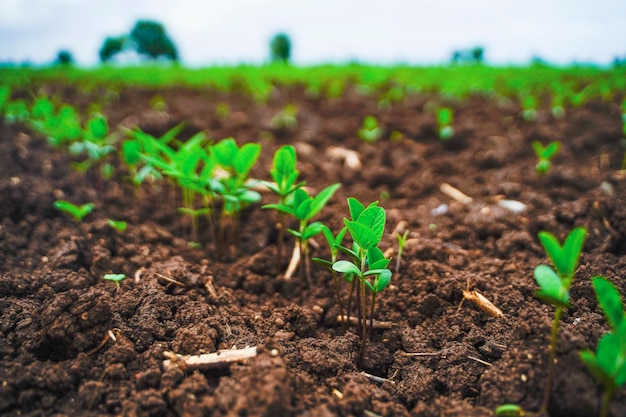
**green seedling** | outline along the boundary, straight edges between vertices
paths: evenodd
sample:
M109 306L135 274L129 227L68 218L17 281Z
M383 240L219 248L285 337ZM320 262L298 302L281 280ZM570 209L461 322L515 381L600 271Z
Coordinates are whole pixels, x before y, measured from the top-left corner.
M226 172L226 176L220 177L210 182L212 190L221 201L221 209L219 221L219 234L217 240L223 242L223 247L227 248L234 242L238 227L239 215L242 209L261 200L261 195L251 188L259 182L249 181L249 174L259 158L261 150L261 145L254 143L248 143L238 147L234 138L227 138L212 146L209 150L210 157L222 169ZM218 253L222 251L218 247Z
M288 104L273 117L270 124L273 129L283 129L292 130L297 128L298 124L298 110L297 106L292 104Z
M120 233L124 233L126 231L127 227L127 222L125 221L118 221L111 219L107 219L107 225L114 229Z
M494 412L497 417L524 417L526 414L522 407L518 405L514 404L505 404L496 408Z
M275 152L273 159L273 165L270 172L273 182L264 182L267 188L269 189L279 197L279 205L287 206L287 200L292 196L295 191L305 185L305 182L298 182L299 171L297 169L297 153L295 147L288 145L284 145ZM282 259L284 235L285 225L284 212L278 210L279 220L277 227L278 231L277 242L277 247L276 270L279 271L282 264Z
M54 208L70 215L77 221L80 222L85 217L92 212L95 207L95 203L89 203L77 206L65 200L58 200L53 203Z
M398 250L395 268L395 272L398 273L400 266L403 253L407 240L409 236L409 230L407 230L402 234L398 233L396 236L398 244Z
M310 272L309 253L308 247L309 243L309 239L322 232L323 226L322 222L315 222L309 223L324 207L340 186L340 184L334 184L325 188L314 197L302 188L296 189L293 193L293 198L284 204L270 204L263 206L293 216L299 223L298 230L288 229L288 232L295 236L297 240L302 261L300 263L300 275L302 279L306 278L310 288L312 288Z
M546 174L550 170L552 166L551 160L555 157L558 152L560 148L560 141L554 141L550 143L544 147L539 141L533 141L531 145L537 157L538 161L535 167L536 174L542 175Z
M604 277L597 276L591 281L599 304L607 318L611 331L603 336L597 344L596 351L586 350L579 352L579 356L590 372L603 387L604 391L601 406L600 417L607 417L609 410L609 404L614 393L618 391L620 387L626 385L626 313L619 293L613 284Z
M386 258L378 246L384 233L386 218L386 211L375 202L366 207L361 202L354 198L349 198L348 203L351 219L344 218L344 222L353 240L353 249L338 245L339 250L351 257L351 261L345 260L336 261L331 268L345 275L347 281L351 282L351 295L356 280L356 301L358 321L357 332L361 339L361 343L357 360L358 366L362 367L367 337L368 311L366 290L370 291L369 322L369 339L373 338L373 321L376 297L381 292L389 285L393 273L387 268L390 260Z
M118 288L119 290L121 281L122 281L127 277L123 274L105 274L104 277L105 280L109 280L115 283L117 290Z
M540 288L536 293L537 297L543 301L555 307L555 313L552 326L548 367L548 378L545 395L542 403L541 412L547 412L552 386L557 337L562 313L570 305L569 292L579 261L587 234L587 230L583 227L577 227L570 232L562 246L554 235L545 231L539 232L538 237L544 249L554 268L547 265L540 265L535 268L534 275L536 281Z
M138 128L126 131L127 137L121 144L121 158L128 168L133 185L138 189L143 182L148 178L161 179L162 177L158 169L144 159L144 155L158 158L158 155L171 144L181 145L176 138L184 128L184 123L180 123L168 131L159 138L156 138ZM170 155L174 152L168 152L163 152Z
M454 135L454 129L452 125L454 117L454 112L452 108L446 107L441 107L436 110L437 129L439 138L443 141L447 141L451 139Z
M529 122L533 122L537 120L538 108L538 101L534 96L530 95L526 95L522 100L522 116L525 121Z
M383 130L375 116L365 116L361 127L358 131L358 135L360 139L368 143L372 143L376 142L381 138L383 134Z
M329 246L331 257L330 261L319 258L313 258L313 261L325 267L331 272L335 290L336 297L341 317L342 317L342 327L346 331L349 320L349 315L350 305L348 308L348 315L346 316L341 298L339 282L335 269L333 269L333 265L338 261L339 249L342 243L344 237L347 231L347 227L342 228L340 232L335 237L332 232L326 225L322 225L322 232ZM345 321L343 318L346 317Z

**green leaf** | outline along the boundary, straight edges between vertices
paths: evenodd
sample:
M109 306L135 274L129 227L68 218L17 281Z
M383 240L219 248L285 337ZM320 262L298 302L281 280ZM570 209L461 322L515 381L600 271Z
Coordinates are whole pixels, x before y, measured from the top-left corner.
M226 138L211 147L211 153L215 158L218 164L225 168L230 168L233 164L233 162L237 154L238 150L237 144L233 138Z
M313 198L310 208L308 216L305 220L308 220L315 216L327 203L336 191L341 185L338 182L325 188L319 192L317 196Z
M350 215L352 220L356 220L365 208L365 206L358 200L354 198L351 197L347 199L349 208Z
M126 164L130 166L134 166L138 164L141 160L140 149L140 145L138 140L132 139L128 139L122 143L121 147L123 160Z
M584 364L595 379L602 384L603 387L609 387L614 384L613 379L602 367L598 362L597 356L593 351L589 350L584 350L579 352L579 357Z
M545 147L542 154L543 158L550 159L551 159L555 156L558 151L560 147L560 142L558 141L553 141Z
M313 260L313 261L327 268L328 269L332 269L333 263L327 260L315 257L311 259Z
M321 232L324 225L320 222L314 222L310 224L309 224L304 230L302 234L303 240L307 240Z
M102 115L96 115L90 119L87 123L87 128L91 137L97 140L101 140L101 139L105 138L108 132L108 124L106 118Z
M278 204L267 204L260 207L263 209L272 209L291 215L295 217L295 213L292 207L287 206Z
M599 365L608 375L615 375L617 372L619 364L619 358L623 361L624 357L620 358L620 341L618 335L611 333L607 333L599 340L596 350L596 357Z
M261 150L261 145L254 143L249 143L242 146L237 153L233 161L233 167L236 173L240 176L247 176L249 172L255 164L260 154Z
M624 310L623 305L620 299L620 295L614 285L605 278L601 276L597 276L592 279L592 284L596 294L599 303L606 316L612 330L617 329L624 318Z
M382 238L384 231L386 219L386 215L385 211L382 207L376 206L369 206L361 213L357 219L357 222L367 227L371 230L375 237L377 241L378 244Z
M544 231L539 232L538 237L548 256L554 265L559 275L571 279L578 265L579 260L585 240L587 232L585 228L578 227L571 231L565 240L562 247L557 238L552 233Z
M351 262L343 260L342 260L335 262L332 267L332 269L338 272L346 274L354 274L358 276L361 276L361 272L359 268Z
M376 235L374 234L370 228L356 221L351 221L344 218L344 222L348 229L353 239L362 249L367 250L371 248L376 246L379 242Z
M563 285L562 281L553 269L546 265L538 265L534 271L534 276L536 281L540 288L536 293L537 297L549 304L557 306L568 307L569 301L569 292Z
M294 214L296 218L300 220L305 221L311 218L311 207L314 200L310 197L305 200L295 207Z

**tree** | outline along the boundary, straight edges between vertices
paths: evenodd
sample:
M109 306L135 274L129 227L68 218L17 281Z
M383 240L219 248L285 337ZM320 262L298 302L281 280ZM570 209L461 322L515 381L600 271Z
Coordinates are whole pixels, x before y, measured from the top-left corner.
M116 37L107 37L99 51L99 56L102 63L107 62L123 50L127 42L127 36L118 36Z
M291 51L291 43L290 39L286 33L280 33L275 35L270 42L270 46L271 62L279 62L288 63L290 59Z
M474 47L471 51L472 59L473 57L474 62L478 63L482 63L483 62L484 54L484 48L479 46L478 47Z
M56 63L63 66L68 66L73 64L74 60L72 54L67 50L62 50L58 52L57 56Z
M158 22L150 20L138 20L130 34L130 40L134 43L134 48L138 54L143 55L155 60L161 57L174 61L178 61L178 52L173 42L167 34L163 25Z

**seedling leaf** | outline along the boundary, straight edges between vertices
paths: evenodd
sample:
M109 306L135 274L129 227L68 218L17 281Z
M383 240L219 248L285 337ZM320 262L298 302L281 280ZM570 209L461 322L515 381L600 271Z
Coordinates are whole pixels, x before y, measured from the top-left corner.
M561 279L552 268L546 265L540 265L535 268L534 273L535 279L540 288L536 293L537 297L551 305L564 307L568 307L569 303L569 292L563 285Z
M538 237L548 256L554 265L559 275L571 279L578 265L579 260L585 240L587 231L582 227L577 227L571 231L565 240L562 247L557 238L552 233L544 231L539 232Z
M624 318L624 308L620 298L619 292L617 290L610 282L603 277L597 276L593 278L592 283L599 303L606 316L610 326L613 331L617 329Z
M358 276L361 276L361 272L359 268L351 262L343 260L341 260L336 262L332 265L332 269L338 272L346 274L354 274Z

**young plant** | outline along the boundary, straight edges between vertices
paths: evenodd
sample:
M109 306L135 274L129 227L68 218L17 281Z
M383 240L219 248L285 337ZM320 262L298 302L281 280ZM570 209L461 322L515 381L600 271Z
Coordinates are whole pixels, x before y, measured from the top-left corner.
M114 282L116 286L117 290L118 288L119 290L121 281L125 279L127 277L123 274L105 274L104 277L105 280L109 280Z
M398 250L395 268L395 272L398 273L400 266L401 260L406 243L409 236L409 230L407 230L402 234L398 233L396 237L397 238L398 246Z
M107 219L107 225L116 230L116 231L120 233L124 233L126 231L127 227L127 222L125 221L118 221L111 219Z
M335 262L332 267L335 271L348 275L347 280L356 282L356 301L358 321L357 330L361 340L357 361L358 366L361 367L364 359L369 315L369 338L372 339L373 333L373 324L376 296L388 286L393 273L387 268L390 260L386 258L378 246L384 233L386 218L386 211L375 202L366 207L361 202L354 198L349 198L348 203L351 219L344 218L344 222L353 240L353 249L339 246L340 250L350 256L352 260L340 260ZM366 289L371 293L368 313Z
M277 195L280 198L278 204L285 206L288 204L287 200L292 196L295 191L305 185L305 182L297 182L299 174L297 167L297 155L295 147L288 145L284 145L275 152L273 159L273 165L270 172L273 182L264 182L265 186ZM278 211L279 219L278 227L277 246L276 270L279 271L282 264L282 259L285 223L283 211ZM267 209L267 206L262 207Z
M522 116L524 120L528 122L532 122L536 121L537 117L538 101L533 95L527 95L522 98Z
M326 225L322 225L322 232L329 246L331 257L330 261L319 258L312 258L315 262L322 265L331 271L333 283L334 283L336 297L341 319L343 331L347 330L347 326L349 321L349 306L348 309L348 314L346 317L341 298L339 282L336 271L332 268L338 259L339 249L342 243L344 237L347 231L347 227L343 227L335 237L331 230Z
M562 313L570 305L569 292L579 261L587 233L585 227L577 227L570 232L562 246L554 235L545 231L539 232L538 237L547 255L555 269L547 265L540 265L535 268L534 275L536 281L540 288L536 293L537 298L555 307L555 313L552 326L548 366L548 378L545 395L542 404L541 411L547 413L552 386L557 337Z
M551 161L557 153L560 147L560 141L554 141L550 143L544 147L539 141L533 141L531 145L538 159L535 169L536 173L540 175L546 174L550 170L552 166L552 162Z
M219 226L217 238L218 242L218 253L221 253L220 240L226 250L234 242L238 229L239 217L241 210L251 204L261 201L261 194L251 189L257 182L249 181L249 174L259 158L261 150L261 145L254 143L248 143L238 148L234 138L227 138L210 147L209 152L211 159L224 170L226 174L209 182L209 186L216 197L221 200L221 208L219 220Z
M454 112L452 108L446 107L441 107L436 110L437 130L439 138L443 141L447 141L451 139L454 135L454 129L452 125L454 117Z
M292 104L288 104L273 117L270 124L273 129L283 129L292 130L297 128L298 124L298 107Z
M596 351L586 350L579 352L579 356L590 372L604 388L600 417L606 417L608 414L610 401L614 393L618 391L621 386L626 385L626 313L619 293L613 284L602 276L597 276L591 281L599 303L608 321L611 331L603 336L598 343Z
M66 213L72 216L75 220L79 222L90 213L95 207L95 203L89 203L77 206L65 200L58 200L53 203L54 208L58 210Z
M300 263L300 275L302 279L306 278L310 288L312 288L310 272L309 252L308 247L309 239L322 232L323 226L322 222L317 222L309 223L311 219L317 215L324 207L340 186L340 184L336 183L325 188L314 197L302 188L296 189L293 193L293 198L288 202L284 204L272 204L266 205L263 207L274 209L292 216L299 221L299 225L298 230L288 229L289 233L295 236L297 240L302 261Z
M368 143L372 143L376 142L381 138L383 134L383 130L375 116L365 116L361 127L358 131L358 135L360 139Z

